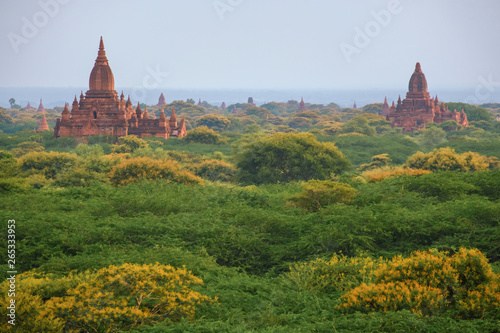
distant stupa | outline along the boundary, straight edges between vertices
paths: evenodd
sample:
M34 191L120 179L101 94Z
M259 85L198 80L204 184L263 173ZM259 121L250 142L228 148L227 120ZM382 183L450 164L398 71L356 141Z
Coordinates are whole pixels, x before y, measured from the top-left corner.
M253 98L254 97L249 97L247 102L248 104L252 104L255 105Z
M389 115L390 109L387 101L387 97L385 97L384 103L380 115L385 117Z
M222 102L221 107L222 110L225 110L226 109L226 105L225 102Z
M37 132L41 132L50 130L45 116L45 113L43 113L42 118L39 122L38 124L38 128Z
M202 106L202 102L200 97L199 100L198 105L201 106Z
M30 105L30 104L29 100L28 103L26 107L24 108L27 110L35 109Z
M298 112L304 111L307 110L305 104L303 97L302 96L300 103L299 102L299 107L297 111Z
M354 100L353 108L356 109L357 109L357 106L355 101Z
M45 112L45 109L42 102L42 99L40 99L40 103L38 108L37 111L38 112Z
M161 93L157 106L163 106L167 104L164 96L163 93Z

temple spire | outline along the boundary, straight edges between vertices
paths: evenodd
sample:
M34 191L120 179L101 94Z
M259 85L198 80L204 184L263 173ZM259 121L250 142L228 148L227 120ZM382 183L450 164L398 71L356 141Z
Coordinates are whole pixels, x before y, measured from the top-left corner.
M96 60L96 64L104 65L108 65L108 61L104 48L103 39L101 35L99 47L98 56Z
M49 131L49 127L45 116L45 113L43 113L42 118L38 124L38 128L37 132Z

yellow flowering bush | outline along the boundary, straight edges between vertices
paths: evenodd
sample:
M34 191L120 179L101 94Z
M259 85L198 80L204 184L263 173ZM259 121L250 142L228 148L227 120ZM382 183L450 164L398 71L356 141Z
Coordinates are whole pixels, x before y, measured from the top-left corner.
M196 176L190 172L182 169L176 161L169 160L165 161L152 159L147 157L138 157L125 160L113 166L109 174L110 180L116 185L124 185L140 181L141 179L154 180L158 180L163 179L174 182L188 184L199 184L203 183L202 179Z
M432 172L429 170L417 169L405 167L384 166L379 168L371 169L363 172L361 176L365 177L368 182L376 182L381 181L385 179L402 175L417 176L424 175Z
M57 316L66 320L66 329L79 329L108 332L113 330L129 328L142 325L155 323L168 318L173 321L178 321L183 318L193 318L196 305L216 301L193 290L191 286L202 285L203 281L193 275L184 268L175 268L171 266L156 264L139 265L135 264L126 264L119 266L109 266L98 271L95 278L80 284L75 288L68 290L67 296L51 298L45 305Z
M349 291L342 296L342 303L338 308L346 312L359 311L363 312L380 311L410 310L414 312L429 315L451 310L457 317L466 318L481 318L488 312L492 315L499 315L500 297L499 276L493 273L484 255L479 250L462 248L450 257L447 253L435 250L423 251L416 251L407 258L396 256L389 262L383 263L374 273L374 284L363 284Z
M304 289L314 293L323 292L347 291L356 287L363 283L367 283L372 281L374 271L380 266L381 259L376 260L369 257L347 257L343 255L335 255L329 260L318 259L305 263L297 263L290 267L290 272L286 273L286 278L294 284L300 289Z
M164 320L179 321L183 318L193 318L196 306L203 304L210 304L217 301L194 290L193 287L202 285L203 281L184 268L177 268L156 263L140 265L136 264L126 264L119 266L109 266L94 273L88 272L59 277L31 272L20 274L16 277L16 318L15 327L8 325L0 325L0 332L11 332L14 327L19 332L107 332L121 330L129 330L134 327L156 323ZM5 281L0 284L1 295L0 300L0 314L6 319L10 299L8 295L9 281Z

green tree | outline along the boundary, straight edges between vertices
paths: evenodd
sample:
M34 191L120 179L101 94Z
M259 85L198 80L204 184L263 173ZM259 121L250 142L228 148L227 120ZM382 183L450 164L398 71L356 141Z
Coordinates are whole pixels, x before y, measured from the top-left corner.
M289 127L297 129L304 129L308 128L312 126L312 123L310 119L309 118L301 117L294 117L290 119L289 124L288 122Z
M119 143L115 145L113 145L112 150L115 153L132 153L137 149L141 148L145 148L149 146L147 142L144 140L134 135L128 135L119 138Z
M423 130L421 134L415 137L415 141L421 146L427 149L434 147L446 141L446 133L441 127L433 126Z
M12 108L13 106L16 102L14 98L10 98L9 100L9 104L10 104Z
M223 131L227 130L231 124L231 121L226 117L221 115L213 114L208 114L201 117L197 120L197 126L205 126L216 131L222 132Z
M443 130L447 132L456 131L461 127L456 121L452 120L448 120L444 122L440 124L439 123L439 127L443 129Z
M483 120L488 121L492 120L492 114L486 109L482 107L477 106L464 103L445 103L446 107L450 110L455 110L459 111L463 109L466 114L469 121L476 121Z
M295 180L305 180L316 179L323 180L329 178L331 174L339 174L349 167L350 163L333 143L319 143L313 134L299 133L278 133L268 137L259 139L239 148L235 157L237 169L237 178L244 183L275 183L282 182L286 183Z
M294 206L311 211L318 211L327 206L334 203L347 203L352 201L356 194L356 190L349 185L329 180L310 180L301 186L303 192L297 194L290 198L289 203Z
M364 171L373 169L378 168L389 165L392 161L388 154L380 154L372 157L371 162L367 164L363 164L359 167L358 171Z
M374 136L376 133L376 131L374 127L369 125L369 122L367 118L362 116L358 116L350 120L342 126L342 133L359 133L370 136Z
M461 154L456 153L454 149L448 147L437 149L429 153L418 152L408 158L406 165L411 168L435 171L447 170L466 171L472 171L487 170L490 166L490 160L485 156L473 152L469 152Z
M189 131L188 131L186 135L183 140L187 142L195 142L207 144L222 144L226 142L219 133L215 132L214 130L210 129L206 126L201 126Z

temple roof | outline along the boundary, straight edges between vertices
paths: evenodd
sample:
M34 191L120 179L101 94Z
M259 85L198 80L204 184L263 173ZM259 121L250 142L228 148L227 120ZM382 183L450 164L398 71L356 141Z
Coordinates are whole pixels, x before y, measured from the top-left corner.
M419 62L417 62L415 68L414 72L411 77L409 83L409 92L412 93L426 93L427 91L427 82L424 74L421 69L421 66Z
M90 75L89 82L89 91L114 91L114 77L108 62L104 48L103 40L101 36L98 54L93 68Z

